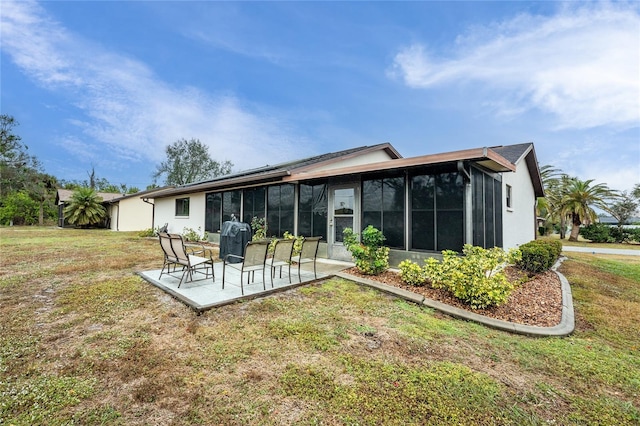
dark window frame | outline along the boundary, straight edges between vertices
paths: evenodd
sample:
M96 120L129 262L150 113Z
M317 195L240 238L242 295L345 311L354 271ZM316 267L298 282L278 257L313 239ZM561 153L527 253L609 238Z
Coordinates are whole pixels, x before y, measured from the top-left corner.
M298 213L297 234L305 236L320 236L327 239L328 210L328 192L329 190L327 182L306 182L298 184Z
M457 251L461 251L465 241L465 210L466 206L464 177L453 164L414 170L409 176L408 182L409 210L410 250L417 251L437 252L447 249ZM448 225L447 229L442 228L444 224Z
M176 198L175 201L175 216L178 217L189 217L190 209L190 197L185 197L181 198Z
M404 174L392 173L363 176L361 184L361 228L365 229L368 225L372 225L381 231L386 238L385 245L394 249L404 250L406 246L405 240L406 226L406 216L405 211L407 182ZM391 189L400 181L400 188ZM394 217L396 222L400 223L399 227L393 225Z

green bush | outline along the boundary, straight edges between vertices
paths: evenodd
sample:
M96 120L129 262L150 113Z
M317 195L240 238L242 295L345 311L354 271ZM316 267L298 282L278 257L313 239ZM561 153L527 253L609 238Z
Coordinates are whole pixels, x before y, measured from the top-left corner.
M593 223L583 227L581 227L579 232L582 237L591 241L595 243L602 243L615 242L614 238L610 235L611 227L607 225L600 223Z
M137 234L141 237L157 237L161 229L160 225L155 228L149 228L141 231Z
M519 249L506 252L499 248L485 249L467 244L463 249L464 256L459 256L457 252L448 250L442 252L443 258L441 262L434 258L430 258L425 261L424 271L434 288L446 288L457 298L469 304L473 309L484 308L505 303L513 290L514 286L507 278L504 272L504 266L519 261L520 255Z
M149 237L153 237L157 235L156 230L152 229L154 228L149 228L144 230L143 230L138 233L138 236L142 238Z
M640 228L630 228L629 230L628 228L629 236L629 241L632 242L640 243Z
M562 251L562 245L560 241L544 240L534 240L520 246L521 258L517 265L520 268L530 273L535 274L543 272L550 269L554 264L556 262Z
M256 241L261 240L266 238L267 232L267 226L265 218L261 218L254 216L251 222L251 227L253 231L252 241Z
M0 208L0 224L5 225L30 225L37 224L39 219L39 204L34 200L24 191L12 193L3 198Z
M352 255L355 261L356 266L361 273L369 275L378 275L389 268L389 248L382 245L385 239L384 235L377 229L370 225L362 231L362 243L358 242L357 234L355 234L351 228L345 228L343 232L344 239L343 240L345 246Z
M414 286L423 286L427 280L424 270L416 263L410 260L404 260L399 264L400 276L401 280L407 284Z
M184 228L183 229L183 235L182 233L183 238L187 241L204 241L208 240L208 232L205 231L203 234L201 234L202 230L199 226L197 231L191 228L186 227Z

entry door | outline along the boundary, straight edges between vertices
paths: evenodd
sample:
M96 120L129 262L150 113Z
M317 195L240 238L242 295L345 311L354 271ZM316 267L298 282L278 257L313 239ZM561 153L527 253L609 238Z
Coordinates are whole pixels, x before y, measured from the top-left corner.
M343 243L343 230L350 227L354 232L359 233L359 189L357 185L330 188L330 197L329 240L329 257L333 259L340 260L351 261L351 255L346 249Z

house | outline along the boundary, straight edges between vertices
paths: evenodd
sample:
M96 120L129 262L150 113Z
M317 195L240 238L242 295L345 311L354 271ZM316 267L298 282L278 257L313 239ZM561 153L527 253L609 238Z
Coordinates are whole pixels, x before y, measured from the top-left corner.
M69 226L64 216L64 209L68 203L70 201L74 191L65 189L57 189L56 201L55 202L58 207L58 226L61 227ZM109 213L110 207L109 203L113 200L117 198L122 197L122 194L118 193L97 192L96 195L102 198L102 204ZM107 220L103 225L108 228L110 226L108 218Z
M107 218L103 227L116 231L141 231L153 227L154 209L154 204L148 200L155 192L166 190L173 187L163 187L130 194L97 192L96 195L102 198L102 204L105 208L107 212ZM64 209L71 198L74 190L58 189L57 192L56 203L58 206L58 226L63 227L69 225L64 218Z
M471 149L407 158L403 158L391 144L382 144L355 148L271 166L267 166L156 192L152 197L155 204L154 227L169 223L169 231L181 233L186 228L207 230L216 239L223 223L234 216L249 224L253 217L266 218L269 236L282 236L286 230L297 235L324 237L321 255L332 259L347 260L351 258L342 243L342 231L348 226L359 232L370 224L382 231L391 250L390 261L393 265L406 258L418 260L446 249L460 251L465 243L486 247L515 247L536 238L536 198L544 194L533 143Z
M116 231L142 231L153 227L154 204L148 200L152 198L154 193L168 189L169 187L163 187L125 195L119 194L118 198L111 199L109 202L108 212L110 219L110 229Z

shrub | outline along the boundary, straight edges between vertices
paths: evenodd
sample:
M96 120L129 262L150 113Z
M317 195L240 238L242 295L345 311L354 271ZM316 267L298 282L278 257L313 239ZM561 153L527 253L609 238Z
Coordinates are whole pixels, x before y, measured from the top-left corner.
M9 225L12 223L15 225L32 225L38 223L39 209L39 204L34 200L24 191L20 191L7 195L0 206L0 224L5 225Z
M530 273L535 274L543 272L550 269L557 260L561 253L562 249L562 245L560 241L540 240L534 240L520 246L520 250L522 255L520 261L516 263L518 267Z
M629 235L629 241L632 242L640 243L640 228L630 228L632 229L628 229Z
M296 236L292 234L287 231L285 231L282 239L295 239L294 243L292 256L296 256L300 254L302 247L304 236ZM269 254L273 254L275 252L275 248L276 242L278 238L274 236L271 240L269 244L268 251Z
M604 224L600 223L593 223L586 226L580 228L579 232L582 237L591 241L595 243L601 243L614 242L614 238L609 234L612 228Z
M162 232L167 232L166 229L163 229L164 227L157 226L154 230L154 228L149 228L141 231L137 234L141 237L156 237L161 231L162 230Z
M203 241L208 240L208 232L205 231L204 234L201 234L202 230L199 226L197 231L191 228L186 227L184 228L183 229L183 235L182 233L183 238L187 241Z
M150 228L143 230L138 233L138 236L143 238L146 237L152 237L157 235L155 230L153 228Z
M457 298L467 303L474 309L503 304L508 298L513 289L513 285L507 278L504 272L504 268L507 264L519 261L520 253L517 249L506 252L499 248L485 249L467 244L463 249L464 256L459 256L457 252L448 250L442 251L443 259L440 263L436 258L430 258L425 261L424 273L431 280L433 288L446 288Z
M285 230L284 234L284 238L287 239L295 239L292 256L296 256L300 254L302 247L304 236L300 235L301 236L296 236L292 234Z
M400 276L401 280L407 284L415 286L423 286L427 279L424 270L416 263L410 260L404 260L399 264Z
M377 229L370 225L362 231L362 243L358 242L357 236L351 228L345 228L343 232L344 237L343 241L347 249L352 255L355 261L356 266L361 273L369 275L377 275L385 271L389 266L389 248L382 245L385 239L384 235Z
M252 241L256 241L261 240L266 238L267 232L267 226L265 218L261 218L254 216L251 222L251 226L253 233Z

